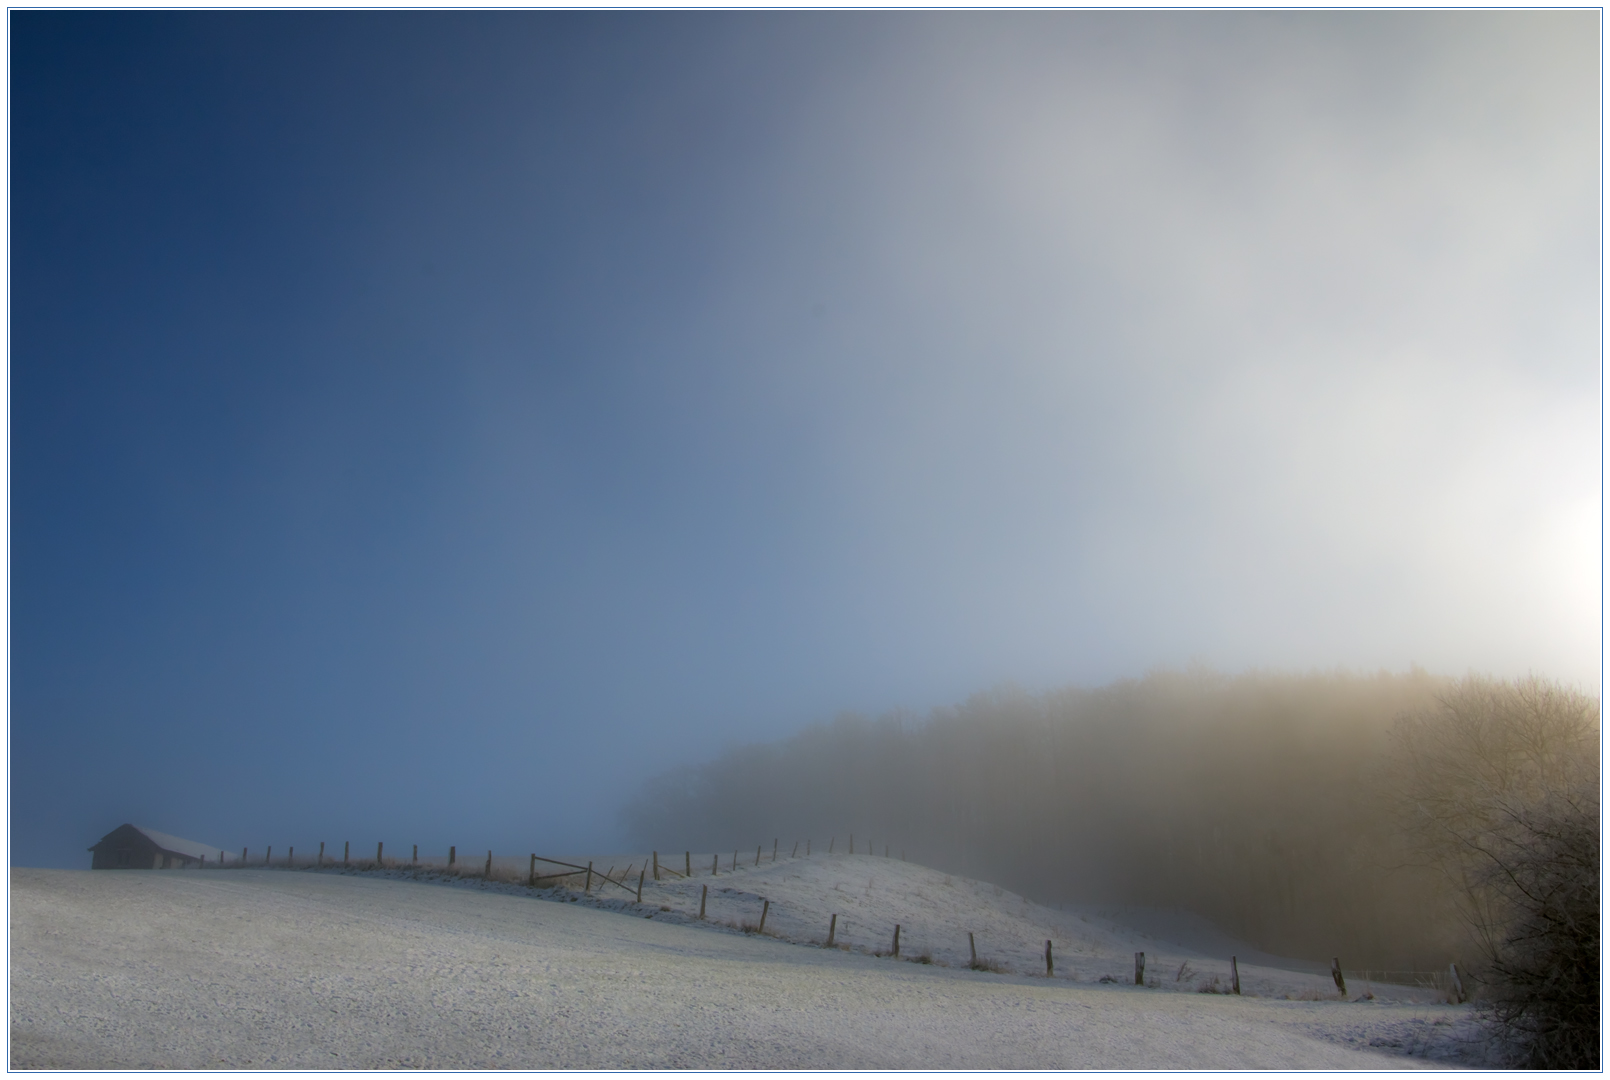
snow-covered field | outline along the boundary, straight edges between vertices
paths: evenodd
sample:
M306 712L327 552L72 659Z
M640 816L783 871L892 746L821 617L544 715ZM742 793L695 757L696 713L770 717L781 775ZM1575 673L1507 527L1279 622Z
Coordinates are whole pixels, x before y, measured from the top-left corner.
M1374 1001L1341 1001L1328 978L1262 966L1242 966L1243 997L1187 992L1229 972L1229 961L1151 940L1092 914L1044 909L991 886L886 858L818 854L718 875L646 883L641 907L617 887L601 898L407 873L267 870L113 872L11 871L11 1065L15 1068L385 1068L1287 1068L1397 1069L1481 1061L1470 1010L1375 987ZM967 932L1004 973L968 970ZM1146 950L1151 987L1133 986L1133 952ZM889 948L895 922L901 923L901 960L871 955ZM819 947L836 912L840 950ZM771 900L764 935L738 929L758 922L764 900ZM1045 977L1045 939L1053 940L1055 978ZM701 886L710 886L705 922L697 919Z
M969 934L981 960L990 959L1009 972L1045 976L1045 942L1052 942L1054 980L1088 983L1108 980L1134 985L1136 951L1145 952L1147 985L1156 990L1198 992L1212 984L1228 989L1231 984L1230 950L1216 956L1146 936L1090 911L1074 912L1045 908L997 886L884 857L820 855L745 866L741 855L737 870L710 877L708 862L687 881L666 874L660 883L645 882L643 904L671 906L673 913L697 915L702 888L709 887L706 920L734 927L758 923L765 901L771 900L765 931L786 941L825 944L831 917L836 913L835 946L865 953L890 951L895 924L900 926L902 958L930 955L936 964L966 968L971 960ZM1252 964L1244 953L1238 963L1243 995L1332 999L1340 997L1330 975ZM1366 989L1378 998L1426 1002L1438 1000L1434 991L1372 985ZM1367 991L1363 985L1348 987L1355 998ZM602 894L614 900L626 896L618 889Z

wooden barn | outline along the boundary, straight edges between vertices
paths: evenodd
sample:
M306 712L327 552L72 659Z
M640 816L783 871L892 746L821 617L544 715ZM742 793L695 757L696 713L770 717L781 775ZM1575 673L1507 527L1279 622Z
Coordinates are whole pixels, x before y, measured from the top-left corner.
M195 867L236 861L239 856L227 856L218 848L130 824L124 824L110 832L88 850L93 853L92 869L165 869Z

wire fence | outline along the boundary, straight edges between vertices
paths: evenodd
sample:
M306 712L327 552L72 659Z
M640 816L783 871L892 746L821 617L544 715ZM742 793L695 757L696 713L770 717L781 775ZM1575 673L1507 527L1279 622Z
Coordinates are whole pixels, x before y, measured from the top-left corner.
M562 881L582 874L617 882L632 874L651 875L653 880L719 875L812 852L813 840L795 842L787 849L776 839L771 846L758 845L752 855L740 848L731 852L683 853L661 857L659 852L625 858L625 862L604 867L583 865L535 855L500 855L490 851L482 853L450 847L446 853L421 853L416 844L398 850L378 841L373 849L356 850L349 841L337 847L322 843L315 849L268 847L259 852L244 847L239 853L219 850L216 857L173 859L173 867L216 869L280 868L284 869L349 868L366 870L387 869L417 869L514 882ZM858 844L852 834L841 846L837 837L829 840L824 853L877 854L871 840ZM904 860L905 853L885 843L882 856Z
M215 859L182 862L184 867L208 869L350 869L359 871L394 870L413 871L538 888L567 886L639 900L643 886L651 881L718 877L804 854L855 853L904 859L904 853L886 845L880 853L869 840L863 848L851 837L842 847L833 839L824 848L812 841L796 842L790 847L759 845L752 854L745 851L638 855L623 856L600 865L596 859L585 864L536 855L499 855L492 851L473 852L452 847L445 853L420 852L415 844L400 850L377 843L374 849L355 852L348 841L338 849L322 843L316 849L266 848L260 854L244 848L238 853L220 851ZM1429 992L1452 1002L1466 1001L1468 992L1454 964L1441 971L1334 968L1330 975L1347 994L1368 994L1377 986L1406 987Z
M636 895L642 882L723 875L798 855L800 844L785 852L776 840L771 847L759 846L752 856L740 850L729 853L682 853L662 859L657 851L645 856L624 856L607 864L570 862L529 853L525 855L499 855L492 851L473 852L451 847L444 853L420 852L415 845L399 850L378 842L373 850L354 851L350 842L307 849L266 847L260 853L244 847L239 853L220 851L215 858L173 860L173 867L209 869L300 869L409 870L545 888L560 885L580 885L585 891L612 887ZM808 854L811 841L803 842Z
M1452 966L1448 969L1437 971L1354 969L1342 969L1342 975L1353 991L1367 991L1378 985L1400 986L1432 991L1453 1000L1463 1000L1468 991Z

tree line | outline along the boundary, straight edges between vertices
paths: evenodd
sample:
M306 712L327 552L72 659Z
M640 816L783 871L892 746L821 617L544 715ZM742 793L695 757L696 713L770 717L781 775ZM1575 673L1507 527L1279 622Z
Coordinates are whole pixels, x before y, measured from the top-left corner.
M1316 960L1342 955L1350 968L1433 971L1457 961L1495 989L1528 975L1512 968L1528 897L1553 887L1564 915L1543 904L1526 947L1581 972L1585 953L1548 936L1561 920L1582 922L1591 892L1594 1035L1597 1040L1598 701L1544 681L1447 680L1416 669L1406 674L1225 674L1193 670L1040 694L1002 688L928 715L842 716L778 742L734 748L716 760L656 777L627 809L629 826L645 845L721 849L757 835L870 836L938 869L990 880L1045 903L1085 902L1185 907L1265 951Z

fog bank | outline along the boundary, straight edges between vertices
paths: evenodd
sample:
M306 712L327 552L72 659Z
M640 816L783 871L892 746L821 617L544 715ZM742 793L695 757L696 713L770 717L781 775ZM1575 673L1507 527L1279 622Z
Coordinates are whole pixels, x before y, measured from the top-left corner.
M627 811L631 827L643 844L664 849L745 847L773 837L864 845L1007 886L1044 903L1076 901L1178 906L1195 911L1267 952L1316 959L1342 955L1346 966L1436 971L1472 952L1448 889L1434 870L1416 865L1389 798L1394 720L1431 705L1451 683L1417 669L1405 674L1222 675L1199 669L1040 695L1001 689L929 715L843 716L780 742L736 748L707 764L663 775Z

